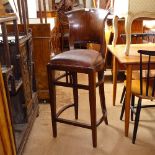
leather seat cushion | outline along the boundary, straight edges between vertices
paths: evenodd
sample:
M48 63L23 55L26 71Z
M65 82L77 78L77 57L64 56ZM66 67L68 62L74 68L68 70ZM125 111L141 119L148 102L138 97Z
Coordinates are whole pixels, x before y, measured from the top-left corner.
M95 51L96 50L86 49L79 49L75 50L72 50L61 53L57 55L51 59L51 64L54 64L62 66L62 65L65 66L84 67L93 68L101 64L103 65L104 61L104 60L99 52Z

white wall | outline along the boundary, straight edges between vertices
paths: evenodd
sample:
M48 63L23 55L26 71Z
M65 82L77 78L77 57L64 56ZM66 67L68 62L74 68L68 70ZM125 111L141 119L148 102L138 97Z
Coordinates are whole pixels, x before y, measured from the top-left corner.
M28 6L29 18L37 18L37 11L36 0L27 0L28 4Z

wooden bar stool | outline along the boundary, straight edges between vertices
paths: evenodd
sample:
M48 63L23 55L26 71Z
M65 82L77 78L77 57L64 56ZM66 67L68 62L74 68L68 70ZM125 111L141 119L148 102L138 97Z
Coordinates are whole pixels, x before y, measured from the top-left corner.
M50 62L47 66L49 86L50 101L51 109L52 121L53 133L53 137L57 137L57 122L64 123L85 128L92 130L92 135L93 147L97 147L97 126L101 124L103 120L108 125L106 106L105 102L104 87L104 80L105 60L106 46L104 32L105 21L108 14L108 11L100 9L82 9L78 10L71 11L66 13L69 21L69 35L70 33L69 40L70 50L59 54L52 58ZM90 114L91 124L81 123L81 122L64 119L59 117L62 112L68 108L73 106L75 110L75 119L78 119L78 89L84 89L89 91L89 96ZM73 87L73 95L74 103L64 106L58 113L56 110L56 86ZM94 50L88 49L74 49L74 44L89 43L91 42L100 44L100 52ZM96 87L99 86L99 92L103 116L96 122ZM77 73L83 73L88 75L88 85L78 84ZM55 78L55 70L64 71L71 76L70 80L63 81L59 80L64 77L64 75L58 76L60 77ZM98 74L98 82L96 82L96 74Z

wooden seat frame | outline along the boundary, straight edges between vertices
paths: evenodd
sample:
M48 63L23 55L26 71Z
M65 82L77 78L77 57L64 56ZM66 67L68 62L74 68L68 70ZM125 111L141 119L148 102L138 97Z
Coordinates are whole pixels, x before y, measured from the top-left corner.
M79 33L75 33L74 28L77 28L76 27L72 25L73 20L75 20L74 24L79 22L81 24L83 23L88 24L91 28L86 28L90 30L87 34L92 33L94 33L94 38L93 37L89 37L90 40L83 40L88 42L92 41L95 38L96 32L93 32L91 29L94 26L93 30L94 30L98 31L98 27L100 27L99 37L100 37L99 42L101 46L101 47L100 51L103 57L103 61L102 65L91 67L78 67L75 65L71 66L69 63L64 65L62 64L58 64L52 63L52 59L51 61L47 66L48 75L49 87L50 101L51 109L52 121L53 133L53 137L57 137L57 122L63 123L89 129L93 130L92 131L92 135L93 147L97 147L97 126L98 126L103 122L101 121L105 121L105 124L108 124L107 116L107 112L105 103L104 84L104 80L105 60L106 46L104 34L104 27L106 18L109 12L101 9L79 9L81 10L76 10L68 12L65 14L68 16L69 22L70 38L69 36L70 49L74 49L74 41L78 39L82 40L84 36L83 35L84 32L85 34L86 27L87 25L81 26L79 31L79 29L78 28ZM75 119L78 119L78 89L82 89L87 90L89 91L89 95L90 115L91 122L90 124L84 123L82 123L76 120L75 121L62 118L59 117L62 112L70 107L74 106L75 114ZM57 112L56 109L56 85L59 86L69 87L73 88L73 95L74 103L65 106ZM97 11L101 11L102 10L106 14L102 14L102 22L97 15L95 18L99 18L95 21L100 20L100 25L99 23L95 23L95 24L99 24L96 29L95 25L89 25L90 24L85 22L86 19L82 19L81 14L87 14L86 18L87 17L89 18L88 14L94 14L98 15ZM103 116L97 121L96 120L96 87L99 86L99 92L102 112ZM67 80L63 82L59 80L64 77L64 75L60 76L57 78L55 78L55 70L64 71L70 74L71 80ZM88 85L78 84L78 80L77 73L83 73L88 75ZM96 84L96 74L98 74L98 81ZM84 51L89 49L83 49ZM79 37L80 33L82 36ZM84 30L81 29L84 27Z

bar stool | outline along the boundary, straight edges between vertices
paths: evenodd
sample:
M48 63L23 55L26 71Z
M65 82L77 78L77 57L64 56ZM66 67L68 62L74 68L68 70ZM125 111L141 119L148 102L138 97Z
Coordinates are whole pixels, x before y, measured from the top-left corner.
M97 147L97 126L101 124L104 120L106 125L108 124L107 113L105 101L104 86L104 75L106 56L106 50L105 35L104 31L105 21L108 14L108 10L96 9L80 9L72 11L66 13L69 21L69 35L70 33L69 40L70 50L59 54L52 58L47 66L49 87L50 102L51 110L52 121L53 133L53 137L57 137L57 122L63 123L67 124L81 127L91 129L92 135L93 147ZM90 118L91 119L90 124L82 123L76 120L74 121L65 119L59 117L62 112L68 108L73 106L75 111L75 119L78 119L78 89L84 89L89 91ZM56 86L73 87L73 95L74 103L65 106L57 112L56 107ZM100 52L94 50L88 49L74 49L74 44L89 43L91 42L100 44ZM102 112L102 116L97 122L96 117L96 87L99 86L99 92ZM80 84L78 82L77 73L83 73L88 75L88 85ZM56 70L60 71L64 71L70 76L70 80L62 81L60 79L64 78L65 75L61 75L56 78L55 75ZM98 74L98 82L96 82L96 74Z

